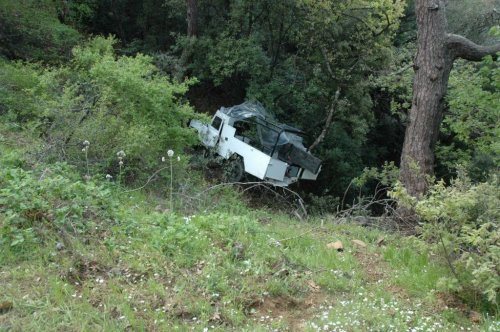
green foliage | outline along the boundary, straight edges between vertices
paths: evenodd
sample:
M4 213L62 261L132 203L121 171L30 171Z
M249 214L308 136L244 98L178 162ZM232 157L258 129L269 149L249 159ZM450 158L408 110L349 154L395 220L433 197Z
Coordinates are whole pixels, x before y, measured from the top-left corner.
M40 83L41 77L39 68L37 66L10 62L0 59L0 75L1 79L0 90L0 114L5 122L8 120L18 122L24 122L36 119L40 116L39 111L40 105L44 103L43 95L38 93L37 87Z
M485 181L491 172L497 170L500 164L500 147L499 143L500 131L498 124L500 113L498 106L498 100L500 100L500 67L498 61L493 61L490 56L481 63L477 65L460 62L450 77L450 85L448 96L449 109L443 121L442 132L449 137L453 138L451 144L440 144L437 149L437 157L448 169L454 171L459 164L468 168L470 174L476 181Z
M262 49L257 40L251 38L245 39L236 39L231 35L223 35L216 40L207 39L200 43L201 48L211 48L211 52L207 56L207 64L209 68L209 72L207 76L199 78L212 79L214 83L217 87L226 79L237 76L241 76L258 77L264 75L267 69L267 62L269 61ZM215 42L215 46L211 44Z
M80 29L84 29L86 24L96 15L96 11L101 1L97 0L75 0L71 1L67 1L59 2L55 4L58 15L61 22L75 26Z
M362 151L362 142L359 136L355 138L350 135L349 130L345 128L339 123L334 123L330 129L323 145L318 147L318 151L314 152L322 156L323 160L323 164L319 182L328 184L324 187L318 187L323 191L317 191L319 195L332 195L337 197L341 197L349 186L351 179L357 176L363 171Z
M386 187L390 187L394 185L397 181L399 177L399 167L395 166L394 162L387 162L380 168L373 167L364 169L362 174L354 179L353 178L353 182L356 186L360 188L366 185L370 181L375 180L381 185Z
M410 42L395 49L391 62L381 73L374 78L373 83L373 88L379 89L390 94L391 99L390 108L391 113L399 115L403 121L406 121L406 117L411 107L412 93L412 83L414 76L414 72L412 69L412 62L416 50L414 44Z
M155 168L167 149L179 151L196 141L193 132L187 128L188 121L196 116L191 107L180 99L194 80L174 84L166 77L159 74L150 57L140 54L133 57L115 57L113 47L116 41L112 38L97 37L74 49L70 65L43 69L32 66L4 64L0 68L5 74L6 85L0 92L0 106L16 121L29 121L37 126L47 139L49 151L42 152L49 158L64 159L74 164L85 165L82 142L86 140L91 142L88 152L88 160L95 171L118 175L118 159L115 154L123 149L127 155L124 161L125 180L144 180Z
M491 26L499 24L499 14L496 8L500 5L500 0L479 0L472 5L466 0L456 0L448 3L447 8L447 18L450 32L453 33L462 35L479 44L490 44L496 41L488 32Z
M116 205L110 194L110 190L105 186L90 182L81 182L78 175L69 166L62 164L55 164L42 170L28 171L18 168L1 168L0 173L0 213L1 217L0 246L3 250L17 253L19 258L26 258L35 247L47 240L51 241L55 233L59 233L64 239L64 234L83 237L98 237L100 233L116 222Z
M498 296L500 289L498 266L500 266L499 224L500 216L498 209L500 202L497 177L493 177L490 182L474 184L465 176L461 175L447 187L442 180L432 186L426 196L418 201L406 194L403 187L397 185L392 194L404 206L413 208L424 222L422 226L422 233L424 238L437 244L437 248L443 249L441 253L450 263L454 273L453 278L442 280L441 285L460 292L467 300L473 302L476 294L481 294L492 304L498 303Z
M69 19L82 29L96 35L109 34L115 35L122 43L121 53L131 55L138 52L153 53L167 50L174 44L177 34L186 32L186 14L185 1L181 0L117 0L111 1L79 0L66 3Z
M0 2L0 20L2 23L0 26L0 54L9 58L33 61L59 62L69 58L71 48L80 40L80 36L79 32L67 25L60 23L57 16L57 9L54 1L44 0L39 1L31 0L7 0Z

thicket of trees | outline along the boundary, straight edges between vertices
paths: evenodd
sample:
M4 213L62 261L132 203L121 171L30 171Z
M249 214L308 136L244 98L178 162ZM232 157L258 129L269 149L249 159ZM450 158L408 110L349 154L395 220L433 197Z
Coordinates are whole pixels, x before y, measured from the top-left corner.
M183 86L183 93L175 92L180 102L187 100L199 112L213 112L220 107L239 103L246 99L258 100L277 114L281 120L305 129L311 144L321 131L336 93L340 94L333 113L333 123L316 152L325 162L320 186L304 189L318 196L342 196L352 178L360 174L365 167L380 166L387 161L399 162L406 123L412 103L410 99L413 57L416 47L415 1L391 0L364 1L304 0L256 1L223 0L206 2L174 0L111 1L85 0L63 1L37 0L3 1L0 7L0 54L7 60L21 60L33 63L26 68L17 64L21 74L29 68L38 72L65 71L72 72L57 82L66 95L70 92L64 87L75 77L75 69L86 73L92 65L75 66L79 55L70 50L95 35L113 35L116 41L113 46L117 56L130 56L157 68L143 69L158 77ZM479 127L474 121L490 121L495 118L495 107L497 62L486 60L477 65L459 64L452 74L452 90L444 107L444 122L440 135L436 129L433 140L437 142L437 161L429 160L427 168L437 165L436 176L450 178L459 161L467 164L474 174L486 174L498 164L498 152L493 148L484 148L484 140L494 141L497 125ZM498 1L482 0L482 6L469 6L465 0L448 3L449 31L463 34L478 43L493 44L496 38L487 32L500 21ZM68 99L83 99L86 106L74 107L72 114L80 127L89 126L96 118L88 117L89 109L98 107L107 92L80 87L86 83L98 85L95 76L71 82L80 85ZM12 86L30 84L11 70L3 68L12 75L3 77L16 81L1 90L13 104L17 104L25 92ZM44 118L44 134L55 129L54 117L43 115L37 108L42 104L33 99L31 113ZM129 95L111 108L137 109L144 104L128 100ZM3 114L17 113L14 106L3 101L0 109ZM465 75L475 78L468 85L453 78ZM126 76L124 63L122 69L121 75ZM474 120L468 113L474 109ZM14 97L13 90L22 94Z

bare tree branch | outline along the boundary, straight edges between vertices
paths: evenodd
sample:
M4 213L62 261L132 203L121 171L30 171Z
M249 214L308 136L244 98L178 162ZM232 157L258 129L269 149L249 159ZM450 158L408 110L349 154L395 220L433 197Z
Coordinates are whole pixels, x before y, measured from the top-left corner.
M490 55L495 56L497 52L500 52L500 43L495 45L487 46L479 45L462 36L453 34L447 34L446 38L446 42L447 46L450 51L453 58L462 58L471 61L481 61L485 56Z
M335 80L335 75L330 65L330 63L327 56L326 50L323 46L323 48L321 48L321 52L324 59L325 64L327 68L328 72L333 80L334 78Z
M376 34L373 30L372 32L374 37L378 37L379 36L388 30L390 26L392 26L394 22L391 22L387 13L388 12L384 12L385 17L386 19L387 25L378 32Z
M330 126L332 121L334 111L338 101L340 93L340 89L336 89L335 96L330 107L326 120L325 125L321 133L314 142L309 148L308 151L310 151L323 141Z

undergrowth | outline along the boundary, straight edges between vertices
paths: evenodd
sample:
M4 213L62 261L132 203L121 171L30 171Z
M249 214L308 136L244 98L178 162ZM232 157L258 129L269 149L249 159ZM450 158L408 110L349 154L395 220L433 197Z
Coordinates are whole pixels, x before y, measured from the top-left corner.
M99 175L86 179L68 164L42 164L31 159L13 143L24 139L21 133L2 131L0 157L0 285L0 330L25 331L49 330L164 331L168 330L301 331L321 331L414 330L419 331L500 330L496 317L486 314L470 319L473 308L464 308L445 297L448 293L436 290L437 278L451 276L445 264L433 258L422 241L397 236L351 224L339 224L328 218L301 221L288 215L246 207L237 189L225 186L221 189L201 190L196 198L177 197L171 208L168 201L146 191L128 189ZM343 251L337 251L329 245L335 241L343 242Z

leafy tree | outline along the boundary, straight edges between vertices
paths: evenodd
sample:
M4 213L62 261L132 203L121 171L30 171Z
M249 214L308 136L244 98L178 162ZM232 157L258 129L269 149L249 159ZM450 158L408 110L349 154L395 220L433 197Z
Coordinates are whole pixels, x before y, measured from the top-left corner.
M427 190L427 175L433 174L434 160L434 146L437 139L442 118L443 104L447 89L449 75L455 60L459 58L475 61L479 61L487 55L500 51L500 44L490 47L480 46L461 36L447 33L447 25L444 0L416 0L416 6L418 33L418 47L414 65L416 73L413 88L413 97L412 106L406 131L401 160L401 180L411 195L420 196Z
M369 77L385 66L391 55L391 43L404 9L404 1L354 1L347 4L342 2L283 0L273 2L263 1L240 1L200 3L198 8L199 28L198 38L193 42L182 41L183 47L191 47L192 61L187 66L187 72L199 78L205 90L210 90L211 94L200 94L204 102L192 101L203 110L212 111L221 106L221 100L240 102L244 98L258 100L276 113L281 120L306 129L311 144L323 129L324 121L336 92L340 91L340 102L333 115L336 129L342 132L329 134L323 144L330 147L341 147L348 149L334 154L320 147L317 151L325 160L325 165L343 164L342 183L349 184L348 177L362 170L361 151L368 131L374 120L371 110L370 82ZM341 195L345 188L338 186L332 174L328 175L325 169L324 189ZM347 141L326 141L340 136ZM207 98L215 99L213 105L205 103ZM349 153L354 146L358 149L356 153ZM341 168L332 167L334 174ZM223 95L217 97L212 95L219 92Z
M71 48L77 44L81 37L78 31L69 26L59 22L57 14L57 9L53 1L47 0L21 0L19 1L8 0L0 2L0 45L0 55L12 59L20 59L32 61L36 61L57 62L68 59L70 55Z
M472 179L482 181L486 180L490 173L500 166L500 149L498 145L499 129L497 124L499 116L498 105L500 98L500 69L497 63L490 57L476 65L460 62L450 77L450 86L447 98L448 106L442 126L443 134L453 139L449 145L444 142L438 142L436 154L439 162L447 167L448 171L454 172L458 165L466 166Z

